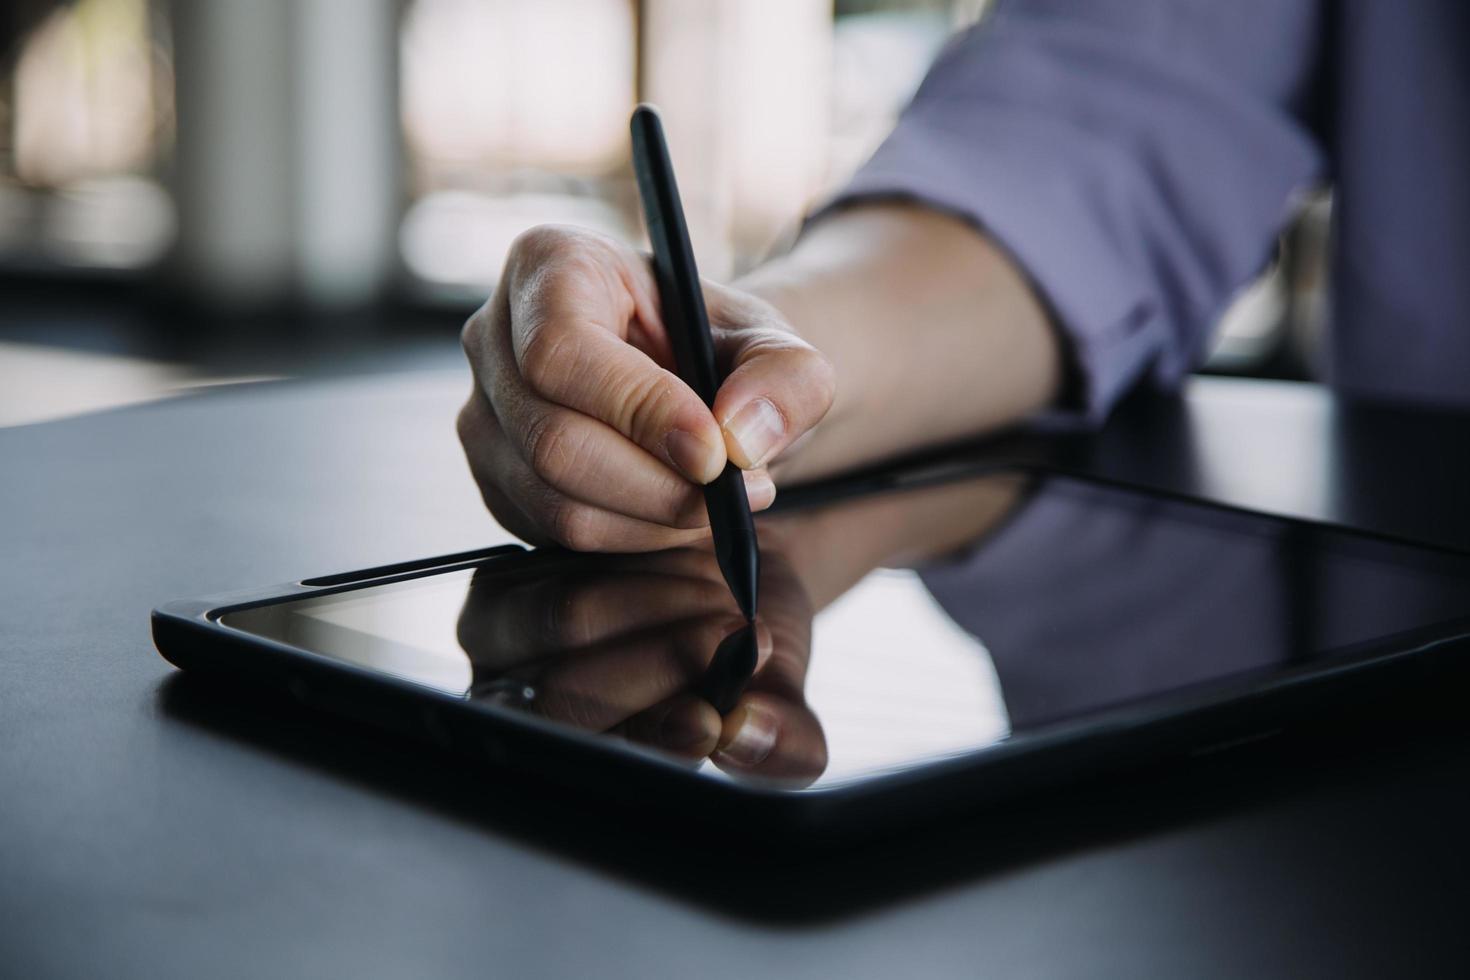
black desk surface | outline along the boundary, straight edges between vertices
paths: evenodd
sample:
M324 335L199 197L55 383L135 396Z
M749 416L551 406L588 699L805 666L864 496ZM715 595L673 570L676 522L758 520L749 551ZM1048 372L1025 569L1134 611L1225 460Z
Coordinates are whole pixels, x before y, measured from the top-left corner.
M1259 752L1188 775L1164 774L938 834L811 862L726 862L604 823L598 814L387 743L362 743L306 716L192 690L151 648L146 614L158 601L452 551L505 538L483 511L459 457L451 423L468 376L452 367L405 374L240 387L67 421L0 431L0 968L5 976L698 976L705 977L1465 975L1469 897L1470 727L1453 718L1330 751ZM1199 380L1181 400L1136 401L1100 437L1013 441L992 451L1047 456L1087 470L1241 503L1470 547L1470 423L1448 416L1344 408L1308 386Z

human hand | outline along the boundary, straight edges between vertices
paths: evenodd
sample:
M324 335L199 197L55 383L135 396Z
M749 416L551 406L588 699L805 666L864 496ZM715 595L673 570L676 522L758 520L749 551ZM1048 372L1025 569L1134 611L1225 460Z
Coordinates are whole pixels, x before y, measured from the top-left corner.
M714 343L725 379L711 409L678 377L667 334L660 318L656 283L646 257L610 239L570 227L542 226L521 235L512 248L496 294L467 322L461 338L475 376L475 387L458 418L458 431L472 472L491 511L507 529L533 543L553 543L585 551L648 551L687 545L708 536L702 490L731 460L744 471L752 510L768 508L776 493L767 466L821 420L833 401L835 380L829 361L795 333L774 307L749 294L707 282L704 289Z
M693 761L708 757L723 770L810 783L826 768L827 751L822 729L805 702L803 691L810 652L811 602L780 554L763 555L761 615L755 626L756 657L750 675L722 717L706 688L715 651L728 636L745 627L709 548L701 547L606 559L572 570L565 561L551 561L540 575L498 578L491 567L476 576L459 617L458 637L473 666L472 698L509 691L511 704L547 718L595 732L610 732Z

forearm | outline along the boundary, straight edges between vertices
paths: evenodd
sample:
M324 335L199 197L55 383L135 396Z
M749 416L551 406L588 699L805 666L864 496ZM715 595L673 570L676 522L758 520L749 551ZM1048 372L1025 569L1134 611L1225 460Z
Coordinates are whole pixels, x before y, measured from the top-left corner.
M760 527L762 549L771 548L783 554L799 578L817 610L825 607L877 567L921 567L979 539L1004 520L1022 499L1029 479L1019 473L1005 473L894 494L874 494L831 507L802 510L770 517Z
M837 396L829 415L804 444L776 469L782 480L809 479L916 449L986 432L1023 418L1055 399L1062 377L1060 344L1041 303L1014 263L983 235L957 219L915 205L887 204L856 207L833 215L811 227L791 252L754 271L737 285L771 302L836 366Z

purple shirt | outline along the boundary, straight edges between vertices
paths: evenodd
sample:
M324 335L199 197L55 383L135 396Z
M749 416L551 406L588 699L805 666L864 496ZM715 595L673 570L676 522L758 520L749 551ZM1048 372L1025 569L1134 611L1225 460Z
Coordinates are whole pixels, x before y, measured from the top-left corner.
M1210 329L1238 289L1263 268L1302 188L1333 182L1336 218L1329 376L1348 395L1470 406L1470 4L1462 0L1073 0L1000 0L992 16L948 45L890 136L838 199L909 197L973 221L1015 256L1042 294L1068 339L1081 382L1075 399L1094 420L1140 378L1171 386L1204 355Z
M1096 709L1214 680L1342 654L1356 644L1435 624L1461 621L1466 614L1470 564L1463 556L1427 557L1391 543L1376 543L1194 506L1084 483L1045 481L975 548L927 568L922 579L949 615L988 648L1014 730L1044 725ZM1425 641L1421 637L1392 641L1401 649Z

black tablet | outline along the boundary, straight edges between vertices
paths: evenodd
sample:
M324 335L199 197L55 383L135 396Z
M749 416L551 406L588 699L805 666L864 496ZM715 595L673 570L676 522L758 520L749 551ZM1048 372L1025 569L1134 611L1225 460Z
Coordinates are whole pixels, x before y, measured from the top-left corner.
M1308 724L1325 707L1410 696L1470 652L1470 556L1041 471L915 472L794 495L758 523L762 550L761 612L754 628L744 627L711 553L702 547L626 557L501 548L308 580L251 593L168 604L153 613L155 644L181 668L271 684L310 705L417 735L499 766L526 770L605 800L754 828L844 836L975 806L1037 786L1255 738L1293 721Z

